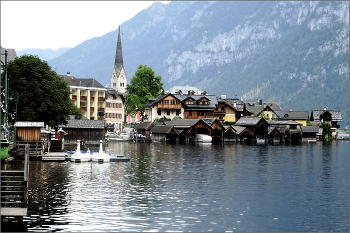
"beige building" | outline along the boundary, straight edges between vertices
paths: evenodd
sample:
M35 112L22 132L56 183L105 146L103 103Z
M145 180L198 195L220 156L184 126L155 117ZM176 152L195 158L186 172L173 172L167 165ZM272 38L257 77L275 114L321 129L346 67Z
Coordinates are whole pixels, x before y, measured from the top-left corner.
M114 131L121 130L124 120L124 105L125 99L123 94L119 93L115 90L112 88L107 88L106 94L105 107L106 105L105 112L105 118L106 122L108 125L109 131L111 131L112 127Z
M88 79L78 79L73 76L70 76L70 72L67 72L67 75L59 75L69 84L71 92L70 97L72 101L77 107L81 109L82 113L82 116L92 120L100 120L104 119L105 113L104 115L105 109L105 94L107 89L100 84L99 82L92 78Z

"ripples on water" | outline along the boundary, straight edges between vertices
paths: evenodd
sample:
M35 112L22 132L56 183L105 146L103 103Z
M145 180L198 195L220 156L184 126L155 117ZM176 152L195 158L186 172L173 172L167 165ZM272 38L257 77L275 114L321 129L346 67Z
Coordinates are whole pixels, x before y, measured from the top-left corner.
M317 143L293 146L285 145L256 146L236 144L168 144L154 143L150 144L110 143L106 149L108 153L122 154L131 158L130 162L115 162L103 164L93 163L50 162L30 161L30 175L29 212L24 221L28 231L164 231L326 231L349 231L349 143L340 141L327 144Z

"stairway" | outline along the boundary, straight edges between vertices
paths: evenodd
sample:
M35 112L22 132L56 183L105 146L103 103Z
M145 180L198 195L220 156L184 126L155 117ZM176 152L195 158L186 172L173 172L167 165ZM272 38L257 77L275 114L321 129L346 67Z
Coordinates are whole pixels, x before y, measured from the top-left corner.
M24 181L24 171L18 171L2 170L1 173L1 215L8 215L6 211L10 211L10 215L13 216L20 215L25 212L26 214L27 208L27 189L28 191L27 185L27 181Z

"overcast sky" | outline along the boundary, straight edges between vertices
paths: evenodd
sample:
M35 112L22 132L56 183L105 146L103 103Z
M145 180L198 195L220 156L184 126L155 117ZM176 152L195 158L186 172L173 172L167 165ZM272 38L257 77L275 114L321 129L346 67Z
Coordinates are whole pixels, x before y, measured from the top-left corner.
M18 51L28 48L50 48L56 50L63 47L73 47L85 41L94 37L98 37L116 29L120 25L134 16L139 12L147 8L157 1L1 1L1 46L4 48L14 48Z

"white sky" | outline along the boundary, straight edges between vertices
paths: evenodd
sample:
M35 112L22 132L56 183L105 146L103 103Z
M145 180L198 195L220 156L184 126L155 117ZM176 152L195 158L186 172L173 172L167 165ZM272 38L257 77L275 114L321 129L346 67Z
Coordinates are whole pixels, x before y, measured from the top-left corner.
M1 1L1 46L4 48L14 48L18 51L28 48L50 48L54 50L64 47L73 47L89 39L103 35L118 28L119 25L130 19L143 9L145 9L157 1Z

